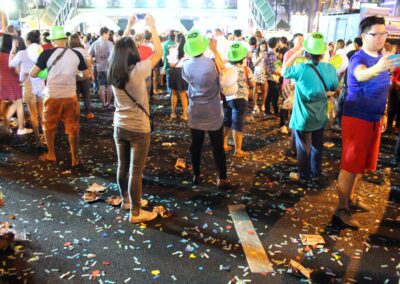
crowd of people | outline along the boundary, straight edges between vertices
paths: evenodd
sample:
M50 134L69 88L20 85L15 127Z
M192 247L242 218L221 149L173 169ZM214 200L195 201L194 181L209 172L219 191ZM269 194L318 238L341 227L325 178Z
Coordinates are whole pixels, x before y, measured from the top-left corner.
M157 33L155 18L148 14L144 20L148 29L142 33L136 33L132 26L139 20L132 14L124 31L119 31L115 34L106 27L101 28L98 39L81 33L67 34L62 26L53 26L49 34L31 30L23 41L11 25L1 40L0 97L1 132L8 133L10 122L16 114L18 130L15 135L35 134L37 148L48 149L38 158L44 162L56 164L55 137L60 121L64 124L70 147L72 168L78 168L83 164L79 154L80 96L83 100L83 114L88 121L96 117L90 101L92 91L98 94L104 111L114 112L114 137L118 159L117 181L120 191L122 208L130 211L130 223L149 221L157 217L156 213L141 209L149 203L142 198L142 175L149 150L153 119L150 110L150 97L162 92L163 81L171 101L170 119L180 119L188 123L191 135L190 155L193 171L193 184L197 185L205 180L200 168L202 148L206 132L210 139L218 177L217 186L221 189L235 188L227 174L226 153L233 150L235 158L242 158L248 155L242 148L245 125L262 116L279 119L280 134L292 136L292 150L297 157L298 171L290 173L289 178L296 181L320 179L323 175L322 167L324 132L329 127L342 133L342 155L338 186L339 201L335 214L344 224L357 228L361 226L352 214L352 209L372 210L369 206L354 194L360 177L366 170L376 170L381 133L387 129L394 132L400 127L400 62L395 55L399 48L389 44L384 19L373 16L363 19L360 25L360 36L351 41L338 40L336 44L326 42L323 34L315 32L308 35L294 34L290 41L285 37L266 37L259 31L246 40L240 29L226 36L221 29L215 29L212 37L207 36L195 28L185 34L171 30L165 39ZM400 133L393 160L400 165ZM26 128L23 102L27 105L31 128ZM234 142L234 150L227 142L231 134ZM181 104L182 113L178 114L178 97Z

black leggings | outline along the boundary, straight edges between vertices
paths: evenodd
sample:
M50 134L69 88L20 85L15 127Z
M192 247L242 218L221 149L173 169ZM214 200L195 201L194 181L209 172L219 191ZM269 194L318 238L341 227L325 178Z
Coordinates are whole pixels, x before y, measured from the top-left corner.
M223 126L219 130L213 131L207 131L210 139L213 151L214 160L219 174L219 179L226 179L227 177L226 157L225 152L223 146ZM206 131L203 130L191 129L191 136L192 140L190 148L190 152L191 160L193 168L194 175L200 175L200 165L202 148Z
M271 113L270 108L271 101L274 110L274 114L277 115L279 115L278 101L279 97L279 83L272 81L268 80L268 91L265 105L266 113L269 114Z

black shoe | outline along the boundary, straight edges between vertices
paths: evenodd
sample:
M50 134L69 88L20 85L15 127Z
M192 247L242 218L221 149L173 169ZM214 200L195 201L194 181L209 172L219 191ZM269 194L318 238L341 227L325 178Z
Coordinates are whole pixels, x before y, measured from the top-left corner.
M341 208L343 209L337 209L335 213L334 214L341 222L353 228L360 228L360 223L356 220L352 214L349 209L345 208Z
M198 185L200 183L204 181L204 176L200 174L201 175L194 175L192 180L192 184L194 185Z

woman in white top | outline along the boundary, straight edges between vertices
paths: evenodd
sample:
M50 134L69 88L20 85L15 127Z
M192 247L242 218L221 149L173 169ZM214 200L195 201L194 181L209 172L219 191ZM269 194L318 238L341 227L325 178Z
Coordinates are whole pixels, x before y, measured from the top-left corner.
M171 118L177 118L176 109L178 98L178 93L181 100L183 112L181 117L183 121L187 121L188 119L187 108L188 110L188 100L186 90L187 92L188 85L186 81L182 78L182 66L185 59L184 46L186 41L184 35L180 32L176 37L176 48L171 47L169 50L168 61L171 69L169 70L170 74L168 82L167 81L168 85L171 90L171 105L172 109Z
M147 211L140 209L148 204L147 200L141 200L142 190L142 176L149 148L150 140L151 125L149 113L149 103L146 84L146 78L151 76L152 68L160 61L162 54L162 49L160 40L155 27L155 21L153 17L149 15L145 19L146 23L151 29L152 34L155 47L155 52L148 59L141 61L138 49L134 41L129 37L123 37L117 41L111 53L107 78L112 86L115 97L114 132L114 138L117 150L118 162L117 180L121 196L123 200L122 204L122 208L130 211L130 222L135 223L153 220L158 215L154 212ZM124 35L129 34L130 30L137 20L134 14L128 21L127 28Z
M257 115L260 111L257 104L258 96L258 92L261 88L262 96L261 111L264 112L265 110L265 104L267 93L268 87L268 83L266 77L266 69L264 61L267 53L267 44L264 40L259 43L257 50L253 55L252 59L254 68L254 74L256 85L254 94L253 99L254 107L253 114Z
M36 148L43 147L43 143L40 135L39 126L39 120L42 125L43 99L43 91L45 87L44 79L34 78L28 75L39 55L43 50L40 45L40 32L37 30L32 30L27 35L25 41L27 49L20 51L17 53L11 53L9 59L9 67L15 68L19 67L19 78L23 85L23 101L27 104L30 115L30 119L36 140ZM13 48L15 48L14 43L13 44Z
M247 155L242 149L244 122L244 116L246 111L248 96L248 90L254 87L255 83L252 71L247 65L246 59L248 52L247 48L240 42L234 42L230 47L227 57L229 61L221 75L221 82L226 100L226 105L224 108L224 150L229 152L230 148L227 143L231 130L235 146L235 150L234 157L241 158Z

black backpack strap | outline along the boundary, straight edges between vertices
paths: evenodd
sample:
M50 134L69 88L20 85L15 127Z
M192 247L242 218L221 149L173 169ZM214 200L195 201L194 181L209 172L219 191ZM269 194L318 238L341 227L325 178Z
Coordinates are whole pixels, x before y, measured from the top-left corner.
M48 66L48 72L50 72L51 68L61 59L67 50L69 48L64 48L64 50L58 55L50 66L49 68Z
M325 82L323 78L317 68L312 64L306 64L308 65L313 69L318 76L321 81L323 84L325 91L325 92L329 91Z

